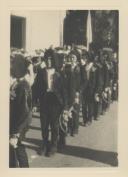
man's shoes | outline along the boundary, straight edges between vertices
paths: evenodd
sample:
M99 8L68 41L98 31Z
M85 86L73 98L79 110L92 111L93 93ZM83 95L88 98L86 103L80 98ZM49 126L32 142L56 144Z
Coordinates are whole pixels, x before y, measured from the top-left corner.
M45 155L47 151L48 147L48 144L43 143L40 148L38 152L39 155Z
M41 147L38 152L39 155L42 156L40 155L45 155L47 150L47 148L43 148L42 150L42 147Z
M88 125L91 125L92 123L92 121L88 121Z
M98 118L96 117L93 119L96 121L98 121Z
M57 147L55 146L51 146L51 149L50 147L49 151L46 152L46 156L49 157L53 156L53 154L54 156L57 151Z
M85 125L87 125L84 121L81 125L85 127L87 126Z

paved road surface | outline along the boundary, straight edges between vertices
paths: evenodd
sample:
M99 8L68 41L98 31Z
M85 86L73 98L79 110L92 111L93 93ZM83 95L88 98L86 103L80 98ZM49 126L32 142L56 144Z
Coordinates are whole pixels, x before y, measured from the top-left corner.
M93 122L90 126L86 127L84 127L80 126L79 130L79 134L74 137L68 136L67 139L67 145L63 152L59 153L58 152L55 156L48 158L50 157L39 156L37 153L38 150L41 142L41 134L40 125L39 114L35 115L32 120L32 124L29 131L28 130L26 141L27 151L29 159L29 163L30 167L34 168L35 167L112 167L117 166L117 111L117 106L118 106L117 102L113 102L109 110L105 115L100 117L98 121L93 121ZM80 122L82 121L82 117L80 117Z

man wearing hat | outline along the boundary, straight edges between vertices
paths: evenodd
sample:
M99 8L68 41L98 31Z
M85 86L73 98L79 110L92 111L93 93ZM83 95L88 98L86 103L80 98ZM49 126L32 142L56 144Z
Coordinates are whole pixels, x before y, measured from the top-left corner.
M35 82L36 91L35 96L35 104L38 98L39 99L40 105L40 117L41 125L42 137L43 141L42 142L40 154L45 154L46 156L50 156L56 153L57 151L57 147L59 132L59 118L61 114L64 107L64 103L63 82L60 74L56 71L55 62L53 55L51 55L47 52L45 56L45 59L46 67L42 66L44 67L41 66L37 72L37 74ZM49 126L51 130L51 140L49 144L49 141Z
M102 106L102 95L104 83L104 77L103 70L102 66L103 67L101 62L100 59L100 54L99 52L97 53L96 54L94 58L94 65L96 68L95 74L96 82L95 88L94 99L94 120L98 120L99 115L100 117Z
M89 53L87 51L86 53L82 55L81 62L81 86L82 102L82 107L83 121L83 125L85 126L91 124L93 116L94 102L95 85L96 85L95 71L96 69L93 65L93 63L89 57Z
M77 88L79 87L79 84L77 85L78 82L75 81L79 79L77 77L75 79L75 74L77 75L77 70L75 73L76 65L77 60L75 55L71 54L69 54L65 59L65 66L63 68L62 72L61 72L63 80L65 92L66 102L67 100L66 108L69 113L70 117L69 115L68 129L71 136L73 136L75 135L73 134L78 132L78 120L79 114L78 116L79 108L79 95L75 92L78 92ZM78 97L77 98L77 99L74 98Z
M74 121L73 132L76 134L78 134L79 123L79 119L80 103L80 88L81 82L80 84L81 80L80 67L80 58L76 57L78 56L74 54L71 54L72 62L72 68L74 76L74 83L75 91L74 106L75 111L74 114L74 118L73 116Z
M103 94L102 109L102 114L104 114L107 110L109 107L111 100L111 88L113 77L113 66L111 62L110 57L108 53L109 52L104 51L106 52L103 52L103 58L102 56L103 62L103 72L104 80L103 91L102 96Z

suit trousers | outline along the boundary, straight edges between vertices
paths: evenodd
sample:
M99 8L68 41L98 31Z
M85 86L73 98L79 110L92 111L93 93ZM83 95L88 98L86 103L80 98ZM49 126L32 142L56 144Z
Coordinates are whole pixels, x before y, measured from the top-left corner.
M59 117L61 113L61 106L56 96L52 93L47 93L42 101L41 99L40 102L40 120L41 124L42 136L44 143L47 144L49 139L49 126L51 130L51 145L57 147L57 144L59 132Z
M83 93L82 96L82 111L83 121L85 124L89 122L92 122L92 120L94 109L93 111L94 105L94 101L93 96L86 93Z

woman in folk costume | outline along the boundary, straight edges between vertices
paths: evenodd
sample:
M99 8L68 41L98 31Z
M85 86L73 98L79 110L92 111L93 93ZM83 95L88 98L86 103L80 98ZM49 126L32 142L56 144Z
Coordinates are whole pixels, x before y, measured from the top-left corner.
M23 138L24 138L29 126L32 117L31 113L32 109L31 102L31 86L33 83L34 78L33 77L33 68L31 62L26 59L23 55L19 54L14 54L16 55L11 56L10 71L11 80L10 85L10 136L9 143L10 141L9 152L9 167L13 168L16 167L29 167L28 160L24 145L22 143Z

